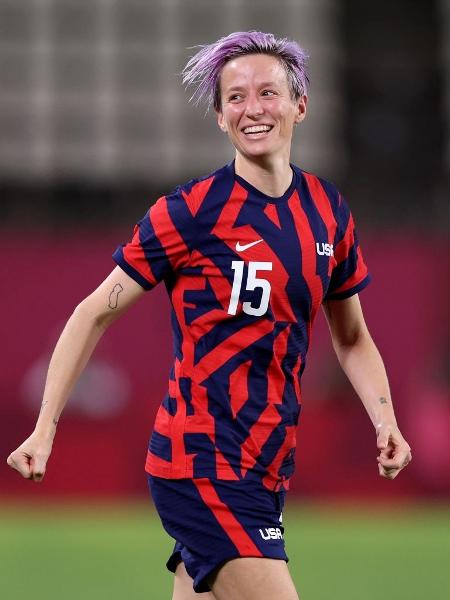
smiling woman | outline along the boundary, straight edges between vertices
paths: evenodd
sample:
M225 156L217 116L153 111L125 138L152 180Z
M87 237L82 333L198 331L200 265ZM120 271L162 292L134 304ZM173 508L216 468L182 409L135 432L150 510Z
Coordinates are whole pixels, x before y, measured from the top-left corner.
M234 160L207 176L187 182L155 202L135 228L131 242L118 247L113 256L117 266L106 280L76 308L61 337L51 360L41 412L34 432L8 459L8 464L27 478L42 481L59 417L69 394L100 337L113 322L158 283L164 280L173 308L174 361L167 392L158 411L148 449L146 467L151 495L165 529L176 541L166 567L175 573L173 600L199 597L232 600L299 600L287 566L282 515L285 497L294 468L296 432L301 406L300 379L306 363L312 325L320 306L324 307L335 351L343 368L358 393L376 429L379 475L392 480L411 459L410 449L397 427L384 366L365 324L357 294L370 282L348 205L333 185L289 162L294 127L306 117L306 54L296 43L259 32L237 32L203 48L187 63L183 81L197 87L193 97L213 103L219 126L228 135L235 152Z
M305 118L307 98L305 94L299 97L295 96L290 88L286 72L279 59L267 54L250 54L230 60L222 70L220 79L221 103L217 111L219 127L228 134L230 140L236 150L235 172L250 182L258 177L256 167L263 169L273 175L273 185L262 190L273 196L281 196L292 180L292 172L289 161L294 126Z
M213 106L217 114L219 127L228 134L231 142L236 149L235 172L249 181L262 185L260 189L270 196L280 197L288 186L292 177L289 161L293 130L305 117L306 111L308 76L306 70L307 53L296 42L285 39L277 39L271 34L253 31L233 33L211 45L205 46L188 62L183 72L183 82L196 88L191 100L204 101ZM257 168L256 157L261 168ZM266 177L270 172L270 181Z

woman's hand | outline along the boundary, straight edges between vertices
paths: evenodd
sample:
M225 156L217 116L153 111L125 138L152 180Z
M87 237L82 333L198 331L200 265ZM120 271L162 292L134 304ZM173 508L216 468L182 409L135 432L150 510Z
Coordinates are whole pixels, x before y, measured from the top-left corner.
M409 445L403 437L397 426L392 424L384 424L382 423L376 426L377 434L377 446L380 451L379 456L377 457L380 476L390 479L394 479L399 474L401 470L407 466L412 459L411 449Z
M46 471L46 465L52 449L53 439L43 437L34 432L31 436L24 441L19 447L8 456L7 463L10 467L16 470L25 478L38 482L42 481Z

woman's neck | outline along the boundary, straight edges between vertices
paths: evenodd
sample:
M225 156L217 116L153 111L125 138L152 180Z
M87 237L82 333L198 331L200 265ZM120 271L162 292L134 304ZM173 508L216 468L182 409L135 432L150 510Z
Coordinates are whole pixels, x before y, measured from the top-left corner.
M251 161L237 152L235 162L235 172L253 186L265 194L272 197L281 197L289 187L292 181L292 170L289 163L284 157L277 160L272 160Z

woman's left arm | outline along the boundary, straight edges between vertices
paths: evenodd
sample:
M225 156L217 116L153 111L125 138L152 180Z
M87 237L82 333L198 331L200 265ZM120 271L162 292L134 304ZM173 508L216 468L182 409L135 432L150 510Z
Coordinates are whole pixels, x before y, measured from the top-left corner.
M386 371L380 354L372 339L365 322L358 295L356 294L344 300L329 300L324 302L324 310L331 334L333 346L341 366L364 405L375 428L377 436L377 446L379 450L378 463L380 475L388 479L394 479L398 474L412 459L411 449L398 428L392 403Z

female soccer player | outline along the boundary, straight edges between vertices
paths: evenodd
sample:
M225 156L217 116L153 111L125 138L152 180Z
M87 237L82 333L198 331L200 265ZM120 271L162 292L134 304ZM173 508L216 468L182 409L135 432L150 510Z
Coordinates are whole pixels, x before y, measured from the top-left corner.
M293 129L305 119L307 100L306 54L296 43L259 32L238 32L201 48L184 69L184 82L195 87L194 98L213 103L220 129L227 134L235 150L235 160L208 176L188 182L158 200L136 226L132 240L113 253L117 266L103 283L75 309L58 342L50 364L41 411L33 434L8 457L8 464L30 480L42 481L60 414L74 384L105 329L162 279L171 299L174 342L174 362L168 384L168 392L159 408L149 446L146 469L153 499L165 529L177 542L166 566L175 573L174 599L213 598L220 600L296 600L298 596L286 565L281 511L294 467L296 428L300 410L300 377L304 368L312 323L319 307L323 305L337 358L366 408L377 435L379 474L391 480L412 460L410 448L397 427L384 365L365 324L357 294L370 282L347 203L333 185L289 163Z

